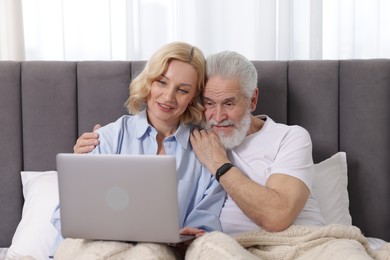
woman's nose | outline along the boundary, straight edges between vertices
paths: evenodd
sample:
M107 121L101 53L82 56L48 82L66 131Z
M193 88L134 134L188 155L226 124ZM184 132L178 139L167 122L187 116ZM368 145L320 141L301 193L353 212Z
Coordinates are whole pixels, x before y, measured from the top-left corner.
M163 94L164 98L168 101L170 101L174 99L175 93L175 88L171 86L167 88L166 88Z

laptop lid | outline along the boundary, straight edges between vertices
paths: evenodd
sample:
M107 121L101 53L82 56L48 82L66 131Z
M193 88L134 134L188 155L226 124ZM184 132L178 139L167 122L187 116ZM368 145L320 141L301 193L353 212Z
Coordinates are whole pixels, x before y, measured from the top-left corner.
M174 243L180 242L176 166L175 157L164 155L120 155L106 154L102 155L84 154L62 154L57 155L57 166L58 176L62 237L104 240Z

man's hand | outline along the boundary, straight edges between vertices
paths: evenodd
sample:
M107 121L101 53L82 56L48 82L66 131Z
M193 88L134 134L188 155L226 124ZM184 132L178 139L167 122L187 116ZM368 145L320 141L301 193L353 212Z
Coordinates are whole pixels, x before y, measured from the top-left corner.
M207 167L210 172L214 175L219 167L223 165L224 163L229 162L226 152L226 150L220 141L218 136L214 133L203 130L194 129L191 134L190 139L192 146L197 156L201 163Z
M102 126L100 124L96 124L93 129L93 132L86 132L81 135L77 140L75 145L73 149L74 153L78 153L79 154L91 152L99 143L98 137L99 137L98 133L94 132Z

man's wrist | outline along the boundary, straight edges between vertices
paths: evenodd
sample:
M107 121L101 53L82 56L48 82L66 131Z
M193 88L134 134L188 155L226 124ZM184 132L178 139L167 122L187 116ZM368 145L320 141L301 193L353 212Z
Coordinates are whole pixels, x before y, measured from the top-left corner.
M219 182L221 176L222 176L227 172L233 167L235 166L229 162L227 163L225 163L217 169L215 176L216 180Z

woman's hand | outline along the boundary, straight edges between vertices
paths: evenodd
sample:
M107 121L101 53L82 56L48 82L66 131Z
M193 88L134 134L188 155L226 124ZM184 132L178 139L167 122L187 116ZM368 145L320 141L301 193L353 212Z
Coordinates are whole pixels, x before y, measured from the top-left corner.
M197 228L187 227L185 227L180 230L180 234L183 235L193 235L194 237L194 239L190 239L190 240L179 243L173 244L169 244L169 245L175 254L175 256L179 259L183 259L185 258L185 254L188 247L192 242L195 238L202 236L204 233L205 235L205 231Z
M205 231L201 229L190 227L185 227L180 230L180 234L185 235L194 235L195 237L196 238L201 236L206 233L205 232Z

